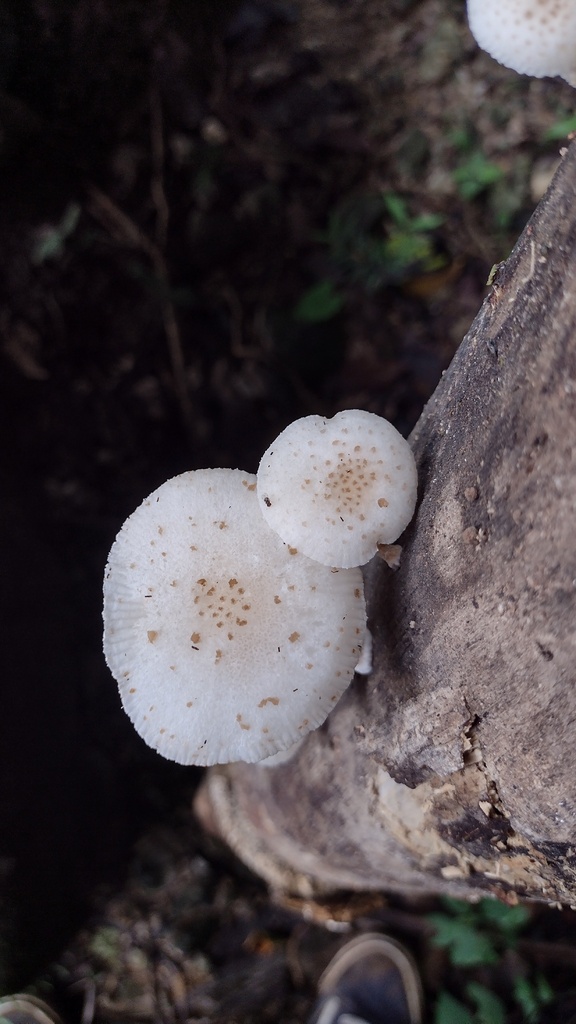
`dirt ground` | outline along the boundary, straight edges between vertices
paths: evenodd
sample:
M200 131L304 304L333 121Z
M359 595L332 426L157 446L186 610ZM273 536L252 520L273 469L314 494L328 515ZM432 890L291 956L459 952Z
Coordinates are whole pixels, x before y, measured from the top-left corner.
M101 653L101 580L107 552L124 518L164 479L189 469L223 465L255 472L261 454L280 430L296 416L358 406L385 415L407 435L481 304L490 267L505 258L553 174L564 138L576 125L573 90L558 81L529 80L499 67L478 51L466 27L463 0L254 0L232 3L177 0L0 0L0 462L3 557L0 603L3 624L0 807L0 984L4 990L33 983L63 1006L70 1021L298 1021L306 1018L318 973L336 943L353 928L390 928L417 952L432 1000L444 986L458 995L464 982L429 940L428 909L379 898L365 902L341 897L332 907L278 905L254 878L199 833L188 809L201 772L165 763L142 744L124 717ZM576 930L567 909L536 912L509 972L542 969L557 992L569 990L576 960ZM564 1020L576 1009L566 1004L541 1019Z

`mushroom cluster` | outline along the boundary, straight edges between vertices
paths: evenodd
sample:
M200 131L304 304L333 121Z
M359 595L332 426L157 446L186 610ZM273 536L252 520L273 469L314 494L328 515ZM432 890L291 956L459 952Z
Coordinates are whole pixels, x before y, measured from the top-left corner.
M183 764L207 765L238 760L257 762L289 747L322 723L351 681L364 644L366 621L361 565L374 554L378 542L395 540L412 516L416 495L416 472L409 446L389 424L370 413L347 412L333 418L307 417L287 428L263 458L258 477L234 469L193 470L167 481L144 501L123 525L110 551L104 582L104 654L118 685L122 703L140 736L163 756Z
M518 72L536 77L559 76L576 87L576 3L572 0L467 0L468 19L471 31L480 47L502 64Z

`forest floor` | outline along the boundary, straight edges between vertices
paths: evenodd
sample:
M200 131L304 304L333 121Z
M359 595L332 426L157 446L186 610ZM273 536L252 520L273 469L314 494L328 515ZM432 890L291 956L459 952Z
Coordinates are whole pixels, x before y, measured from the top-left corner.
M555 171L567 134L576 127L573 90L559 81L530 80L499 67L476 48L466 26L463 0L250 0L233 4L127 0L124 4L5 0L0 5L0 214L0 414L3 502L12 558L25 547L24 566L16 569L22 600L1 593L3 618L25 654L0 724L11 789L0 796L0 811L16 823L0 840L0 901L11 923L0 934L4 983L32 984L62 1006L69 1021L295 1022L307 1019L318 974L337 943L356 929L388 929L411 946L420 962L431 1007L445 991L468 1003L472 1020L487 1021L470 981L500 996L509 1021L536 1020L566 1020L576 1012L576 924L570 909L532 909L515 943L476 915L471 931L496 935L497 960L460 970L430 941L433 900L414 903L385 897L340 897L325 905L275 901L258 880L200 834L189 809L200 772L166 765L144 748L125 720L100 652L100 591L107 551L124 518L164 479L189 469L224 465L255 472L261 453L290 420L356 406L387 416L407 436L482 303L491 265L505 259ZM20 621L25 605L33 623Z

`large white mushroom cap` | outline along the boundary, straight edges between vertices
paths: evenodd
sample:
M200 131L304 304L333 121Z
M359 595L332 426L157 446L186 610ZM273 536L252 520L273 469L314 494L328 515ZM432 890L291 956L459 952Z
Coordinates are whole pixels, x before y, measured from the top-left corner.
M352 679L365 631L365 610L361 570L333 572L285 545L265 523L259 511L255 476L234 470L201 470L180 475L158 488L126 521L111 549L104 582L104 649L108 666L118 682L122 703L138 732L155 750L178 763L206 765L238 760L256 761L287 747L322 723Z
M265 452L258 470L258 496L262 513L268 523L284 541L298 547L304 554L326 565L348 568L365 564L374 556L379 543L389 544L398 538L413 516L417 493L417 476L414 458L407 442L388 421L372 413L359 410L344 410L330 419L310 415L291 423Z
M538 77L561 76L572 85L576 85L576 0L467 0L468 17L471 30L480 47L488 52L494 59L518 72Z

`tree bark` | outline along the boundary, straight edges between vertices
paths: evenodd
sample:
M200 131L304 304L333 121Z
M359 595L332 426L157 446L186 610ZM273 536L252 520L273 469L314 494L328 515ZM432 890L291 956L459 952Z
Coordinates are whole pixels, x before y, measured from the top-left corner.
M275 768L239 764L211 770L196 806L201 816L253 868L276 887L306 895L343 888L441 892L462 896L487 891L512 900L517 896L576 903L576 142L565 154L553 182L508 260L498 269L488 297L410 438L419 468L420 496L416 517L406 534L400 568L395 574L378 558L366 568L366 589L374 649L373 673L366 679L357 677L323 728L310 735L290 761Z

